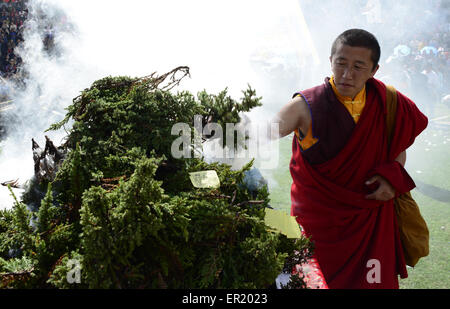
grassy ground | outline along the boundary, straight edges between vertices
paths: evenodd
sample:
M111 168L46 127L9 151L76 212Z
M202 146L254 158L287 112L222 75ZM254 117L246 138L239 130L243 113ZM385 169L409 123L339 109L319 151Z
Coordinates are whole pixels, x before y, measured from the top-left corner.
M431 198L422 194L416 190L411 193L420 207L422 215L427 223L430 234L430 255L420 260L414 268L408 268L408 278L400 281L400 287L410 289L446 289L450 288L450 232L450 227L449 223L450 213L449 203L438 202Z
M409 278L400 281L400 288L416 289L429 288L450 288L450 227L449 223L450 213L450 159L450 130L442 130L431 125L416 140L415 144L407 150L407 160L406 169L417 183L429 185L424 188L421 184L411 192L419 206L430 231L430 253L428 257L421 259L414 268L408 268ZM291 155L292 136L283 138L280 143L279 167L270 176L276 184L270 187L271 204L274 208L290 212L290 187L292 181L288 167ZM450 111L444 110L448 115Z

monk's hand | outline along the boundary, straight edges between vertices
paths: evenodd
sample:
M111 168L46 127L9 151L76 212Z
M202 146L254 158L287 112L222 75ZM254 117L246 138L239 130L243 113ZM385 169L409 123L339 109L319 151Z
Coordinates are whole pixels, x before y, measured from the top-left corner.
M372 199L380 201L387 201L395 197L395 192L396 194L394 187L383 177L379 175L375 175L367 181L366 182L365 184L368 185L378 182L379 184L378 188L372 193L368 195L365 196L366 199Z

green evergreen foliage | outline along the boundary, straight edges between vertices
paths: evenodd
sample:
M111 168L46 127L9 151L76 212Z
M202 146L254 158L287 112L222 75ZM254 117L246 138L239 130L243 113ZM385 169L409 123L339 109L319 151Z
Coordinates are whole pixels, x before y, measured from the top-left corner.
M171 144L178 136L171 135L171 128L175 123L184 122L193 127L194 115L199 115L223 125L227 122L240 122L239 114L261 104L254 91L250 86L239 103L228 96L226 90L217 95L201 92L195 97L187 91L173 93L158 86L161 81L154 78L108 77L95 82L72 102L64 120L51 126L50 130L56 130L73 121L64 146L67 150L66 157L52 182L39 184L32 181L23 202L40 205L37 212L30 211L24 203L16 202L12 209L0 211L0 265L1 285L5 287L46 288L268 288L290 260L297 259L311 250L307 239L294 240L271 230L264 224L264 210L270 201L267 187L262 187L254 197L243 184L244 173L252 168L253 160L237 172L224 164L208 164L198 158L174 159L171 155ZM189 172L215 170L221 183L220 189L194 189L189 179ZM69 262L73 260L80 262L81 283L71 283L66 279L72 268ZM46 188L47 192L41 200L31 190Z

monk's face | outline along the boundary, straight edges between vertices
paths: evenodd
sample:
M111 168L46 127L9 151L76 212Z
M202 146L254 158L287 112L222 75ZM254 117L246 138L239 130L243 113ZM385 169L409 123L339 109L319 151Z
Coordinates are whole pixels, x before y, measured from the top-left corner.
M354 98L362 89L368 79L374 76L379 67L378 65L373 69L374 62L371 59L372 50L364 47L353 47L339 43L336 50L335 54L330 57L331 67L334 77L335 84L338 91L341 95Z

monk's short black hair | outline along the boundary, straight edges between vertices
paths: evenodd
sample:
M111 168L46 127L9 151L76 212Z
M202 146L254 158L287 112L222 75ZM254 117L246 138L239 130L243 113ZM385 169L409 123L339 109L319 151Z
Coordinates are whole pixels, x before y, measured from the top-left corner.
M339 43L353 47L363 47L368 48L371 52L371 59L373 63L373 70L377 67L380 57L381 52L379 43L375 36L369 32L365 30L361 29L349 29L344 32L337 37L334 42L331 49L331 57L335 54Z

